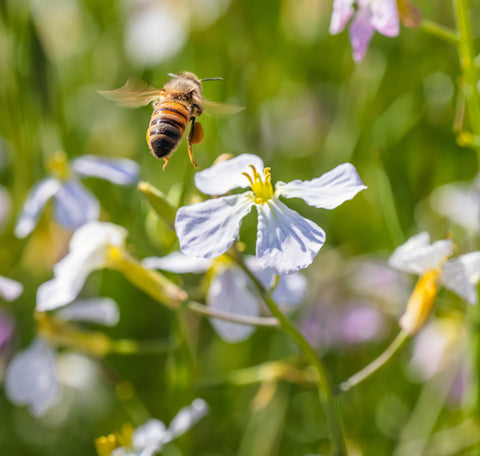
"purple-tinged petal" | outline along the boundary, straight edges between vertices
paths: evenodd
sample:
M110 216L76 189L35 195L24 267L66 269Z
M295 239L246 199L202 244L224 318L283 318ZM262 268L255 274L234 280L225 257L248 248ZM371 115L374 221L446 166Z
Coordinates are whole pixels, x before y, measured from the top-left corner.
M223 161L195 174L194 180L197 188L204 193L210 195L221 195L236 188L246 188L250 187L250 183L246 176L242 174L243 172L251 174L251 169L249 165L253 165L260 174L263 174L264 165L261 158L252 154L243 154L229 160Z
M372 18L372 14L368 6L364 7L360 7L357 13L351 23L349 30L349 35L353 50L353 58L357 63L363 60L375 30L371 22Z
M295 180L288 183L278 182L275 187L277 196L282 196L286 198L302 198L309 205L318 208L332 209L338 206L344 202L351 199L360 191L367 188L362 182L354 166L348 162L340 165L318 178L308 181Z
M76 174L82 176L102 178L119 185L133 185L138 181L139 171L139 165L135 162L131 160L123 158L109 158L92 155L84 155L72 161L72 168Z
M210 308L235 315L255 317L259 315L259 299L248 290L249 283L245 274L238 267L231 267L218 272L211 281L206 300ZM223 340L233 343L242 341L249 337L255 328L251 326L212 318L210 321L213 327Z
M293 273L279 277L278 284L274 290L272 296L277 303L282 306L295 306L301 303L305 297L307 289L307 282L305 277L299 273ZM267 290L272 286L275 273L271 268L262 268L255 256L245 256L245 262L248 267Z
M36 226L41 212L47 201L60 191L61 184L57 179L51 178L47 178L37 183L30 191L25 202L21 213L15 227L15 236L19 238L24 238L32 232Z
M249 192L239 195L233 195L209 200L189 206L182 207L177 211L175 223L176 232L179 239L181 249L184 254L204 258L215 258L226 252L233 243L239 232L241 220L249 213L253 204L253 192Z
M9 365L6 372L5 384L7 397L14 403L18 405L28 405L33 416L42 416L57 402L60 396L60 388L56 360L56 354L47 342L41 338L37 338L28 348L18 354Z
M142 260L142 266L147 269L159 269L179 274L188 273L203 273L207 271L212 264L212 261L208 259L194 257L183 254L182 252L177 251L163 257L149 257Z
M83 185L73 179L65 183L57 194L54 207L55 217L58 223L68 229L75 230L90 221L98 219L100 212L100 207L98 202L94 195L83 187Z
M355 11L353 7L353 0L334 0L333 4L333 8L330 25L329 31L332 35L340 33L344 29L347 22L351 18Z
M17 281L1 276L0 277L0 296L6 301L12 301L16 299L20 296L23 291L23 285Z
M325 241L325 233L319 226L290 209L277 199L273 198L263 205L257 205L258 215L258 226L256 255L262 268L270 268L278 275L288 274L304 268L310 265Z
M113 326L118 323L120 316L117 303L112 298L92 298L94 299L77 300L57 312L56 315L61 319L67 321L80 321L101 324L107 326Z
M386 36L398 36L400 28L397 0L381 0L372 2L370 7L372 12L371 24L378 32Z

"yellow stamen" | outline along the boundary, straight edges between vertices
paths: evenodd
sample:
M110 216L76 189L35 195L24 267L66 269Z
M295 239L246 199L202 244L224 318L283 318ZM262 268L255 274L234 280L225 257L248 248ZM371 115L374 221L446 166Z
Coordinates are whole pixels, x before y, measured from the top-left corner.
M69 166L68 159L64 152L60 151L56 151L46 162L46 167L49 173L58 179L62 181L66 180L70 177L71 171Z
M247 173L241 173L246 176L255 195L255 203L262 204L269 200L273 195L273 189L271 183L271 168L268 167L264 169L264 181L253 165L249 165L252 170L252 177Z
M416 334L424 325L430 314L436 296L437 288L437 282L441 273L437 268L426 272L420 277L408 302L406 311L400 320L400 325L404 331L410 335Z
M115 449L119 447L127 447L131 446L133 430L133 427L129 424L124 424L120 432L115 432L115 433L99 437L94 440L95 446L98 456L110 456Z

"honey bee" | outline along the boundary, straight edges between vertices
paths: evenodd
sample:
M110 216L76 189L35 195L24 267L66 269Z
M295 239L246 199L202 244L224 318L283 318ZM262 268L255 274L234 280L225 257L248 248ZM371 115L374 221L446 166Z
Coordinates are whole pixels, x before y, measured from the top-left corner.
M118 89L98 92L104 97L126 107L135 107L144 106L153 101L153 111L146 137L151 152L155 157L164 159L163 170L167 165L170 157L180 143L189 122L191 123L190 129L187 139L189 159L196 168L197 166L193 158L192 144L200 144L204 138L203 126L196 120L206 109L210 112L221 114L233 114L240 111L243 107L236 106L213 102L202 97L202 82L213 80L222 80L222 78L211 78L199 79L195 74L188 72L182 72L177 75L169 73L172 78L161 89L157 88L138 78L130 78L125 85Z

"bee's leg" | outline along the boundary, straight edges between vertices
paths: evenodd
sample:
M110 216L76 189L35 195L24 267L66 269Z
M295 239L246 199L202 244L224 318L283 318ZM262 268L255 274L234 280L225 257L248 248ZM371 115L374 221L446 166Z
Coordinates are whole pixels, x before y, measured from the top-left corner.
M191 119L191 126L190 131L188 137L188 149L189 157L192 163L196 167L198 167L193 158L192 144L198 144L202 142L204 137L204 133L202 125L198 122L195 122L195 118L193 116Z
M169 161L169 157L162 157L165 163L164 164L162 169L165 170L167 166Z

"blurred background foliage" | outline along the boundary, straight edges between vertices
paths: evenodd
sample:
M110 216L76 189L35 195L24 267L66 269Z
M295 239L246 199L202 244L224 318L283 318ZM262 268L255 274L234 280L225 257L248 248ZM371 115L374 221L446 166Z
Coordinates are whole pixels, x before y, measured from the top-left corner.
M459 180L472 181L479 170L475 152L458 146L452 131L457 105L459 69L456 48L418 29L403 29L397 39L376 35L363 63L354 64L347 34L329 36L331 0L126 0L115 2L87 0L1 0L0 9L0 177L11 198L10 211L0 234L0 273L24 283L25 291L15 303L1 305L15 320L15 339L4 359L33 340L35 329L33 314L36 287L52 276L52 265L65 254L70 233L56 226L47 209L34 233L24 241L12 236L15 219L31 186L46 175L45 162L56 150L64 150L70 159L85 154L131 158L141 164L141 177L167 194L174 204L198 199L184 141L162 172L162 162L151 157L144 139L152 108L122 109L98 95L97 90L118 88L132 75L161 87L168 79L167 73L188 70L202 77L224 77L223 82L205 82L204 94L207 99L246 106L245 110L229 118L201 117L206 140L193 148L199 168L208 167L219 154L259 154L272 169L273 180L311 179L346 161L354 163L368 190L334 211L318 211L297 200L291 206L318 223L327 232L327 243L306 273L309 283L308 299L292 316L323 354L336 384L373 359L393 339L412 281L383 267L392 250L414 233L426 228L436 240L452 232L460 253L477 241L451 222L434 214L425 199L437 186ZM113 338L168 341L183 336L189 344L160 354L82 359L60 350L66 374L63 401L43 419L31 418L26 408L14 407L0 392L0 454L9 456L94 455L93 438L118 430L127 420L136 426L152 415L168 423L181 406L200 396L208 402L212 412L184 437L164 449L165 455L302 455L327 452L329 436L315 390L310 384L241 381L241 369L296 355L296 350L281 332L260 328L245 343L227 344L214 333L207 320L191 315L173 314L130 285L117 272L103 271L92 274L82 294L114 297L121 307L121 323L105 332ZM363 385L339 398L351 455L391 455L399 443L462 424L466 410L459 401L449 402L439 386L416 381L409 373L411 349L407 348L394 362ZM101 219L127 227L131 252L139 258L168 253L171 237L135 189L115 186L102 180L84 180L102 203ZM454 28L450 2L416 1L426 17ZM204 283L196 275L170 276L201 298ZM240 236L250 254L254 251L254 213L243 224ZM374 310L364 330L361 315L345 326L349 307ZM424 394L439 407L421 409L427 417L414 418ZM453 295L441 292L437 312L452 308ZM480 4L473 2L472 23L479 23ZM416 419L431 426L409 434Z

